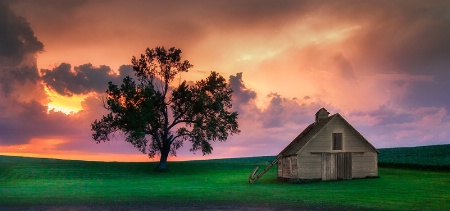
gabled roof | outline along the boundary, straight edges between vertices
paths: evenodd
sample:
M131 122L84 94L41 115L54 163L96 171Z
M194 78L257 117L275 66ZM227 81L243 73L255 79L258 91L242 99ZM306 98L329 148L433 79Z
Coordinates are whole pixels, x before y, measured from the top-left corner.
M338 116L342 118L348 125L351 129L355 131L368 145L378 153L379 153L377 149L369 142L355 129L338 113L335 114L330 116L324 119L317 123L315 122L311 124L302 131L289 145L280 152L278 156L283 156L283 157L297 154L314 136L320 132L322 128L326 127L330 121L334 118Z

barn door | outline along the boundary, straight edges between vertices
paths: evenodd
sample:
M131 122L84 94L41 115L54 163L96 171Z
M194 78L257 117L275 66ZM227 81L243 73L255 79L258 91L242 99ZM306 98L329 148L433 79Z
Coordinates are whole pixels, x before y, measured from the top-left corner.
M336 161L336 154L326 153L322 153L322 180L336 180L337 178L335 166L336 167L335 163Z
M336 163L337 179L351 179L352 177L352 158L351 153L340 153L336 154Z
M351 179L352 177L352 160L351 153L322 153L322 180L330 180L347 179Z

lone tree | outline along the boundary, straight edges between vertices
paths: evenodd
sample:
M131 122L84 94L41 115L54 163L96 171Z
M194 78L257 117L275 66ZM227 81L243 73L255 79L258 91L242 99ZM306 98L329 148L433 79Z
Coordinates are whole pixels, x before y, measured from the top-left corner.
M181 62L181 50L173 47L167 50L163 46L152 49L147 48L145 53L140 58L132 57L133 68L137 81L128 76L123 79L123 83L119 86L109 82L105 100L102 105L111 112L99 120L95 120L91 125L93 133L93 138L97 143L110 140L110 135L120 131L126 136L126 141L132 144L142 152L152 158L160 154L160 162L156 169L164 171L167 167L167 159L170 154L176 156L176 151L187 141L192 142L191 152L201 150L203 155L211 153L213 149L209 141L225 141L229 135L239 133L237 118L237 112L230 111L231 107L232 90L224 78L214 71L207 78L190 85L185 81L181 82L177 87L173 87L173 82L177 75L183 72L187 72L193 66L186 60Z

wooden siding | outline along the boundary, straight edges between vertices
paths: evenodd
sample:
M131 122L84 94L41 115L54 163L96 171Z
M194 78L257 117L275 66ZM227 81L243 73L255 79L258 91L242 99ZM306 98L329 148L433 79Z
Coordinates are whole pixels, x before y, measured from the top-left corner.
M322 180L335 180L337 179L336 168L336 164L335 166L336 160L336 154L324 153L322 155Z
M291 178L287 175L290 175L290 168L288 159L290 158L286 157L284 158L282 158L282 177L285 178Z
M369 152L374 151L362 138L358 133L348 126L344 120L340 118L334 118L325 128L310 141L302 148L308 152ZM342 133L342 150L333 150L332 141L333 133Z
M374 177L378 176L377 157L377 153L373 152L367 152L365 153L354 153L352 157L352 163L353 178L357 178Z
M289 156L291 157L287 157L280 159L280 161L278 163L278 177L287 178L297 178L298 176L298 166L297 157L295 156Z
M282 170L283 162L282 164L283 158L282 158L278 160L277 169L278 167L277 171L278 169L278 174L277 172L278 177L283 177L282 173L283 171Z
M297 156L293 155L295 156L291 156L291 178L297 178L298 176L298 164L297 160L298 162Z
M302 152L298 154L298 178L301 179L319 179L321 178L322 170L321 163L322 159L320 154L312 154L305 151L302 151Z

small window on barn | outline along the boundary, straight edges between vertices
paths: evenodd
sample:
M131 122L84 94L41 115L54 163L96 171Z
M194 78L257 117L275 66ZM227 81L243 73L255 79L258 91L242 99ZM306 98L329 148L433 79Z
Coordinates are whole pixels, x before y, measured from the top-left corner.
M342 133L333 133L333 137L332 142L333 150L342 150Z

